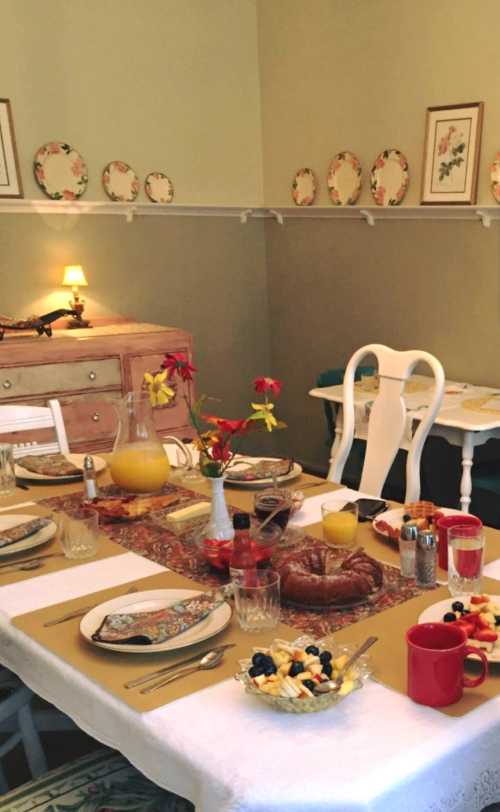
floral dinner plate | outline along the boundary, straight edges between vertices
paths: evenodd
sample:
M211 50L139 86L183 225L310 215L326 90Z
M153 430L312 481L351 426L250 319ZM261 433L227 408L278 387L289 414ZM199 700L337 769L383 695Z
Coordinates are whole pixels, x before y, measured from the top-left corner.
M139 190L139 178L131 167L127 164L121 161L111 161L104 169L102 175L102 181L105 192L111 200L118 202L133 202L137 197Z
M35 154L33 166L35 179L41 190L50 198L56 200L75 200L82 196L87 188L88 180L88 175L86 163L80 153L66 142L58 141L51 141L40 147Z
M491 188L493 196L498 203L500 203L500 152L497 152L496 157L490 168Z
M292 185L292 198L297 206L307 206L312 205L315 199L317 186L316 179L313 171L308 168L301 168L295 175Z
M224 603L213 611L201 621L189 629L162 643L147 645L120 644L100 642L92 639L92 636L100 626L106 615L116 612L146 612L159 610L186 598L199 594L199 590L174 589L157 589L119 596L103 603L88 612L82 619L80 625L80 632L85 639L93 645L117 652L137 654L142 655L175 650L196 644L212 637L224 629L231 619L232 611L228 603Z
M4 557L29 550L45 543L54 537L57 528L54 522L50 522L50 524L29 536L6 546L0 549L0 557ZM5 531L24 523L32 520L36 517L26 514L12 514L0 516L0 532Z
M172 181L164 174L160 172L150 172L145 179L145 190L148 197L152 202L159 203L171 203L174 196L174 189Z
M354 205L358 199L361 189L361 180L362 170L361 165L358 159L352 152L346 151L337 154L333 159L330 165L327 180L330 198L334 205Z
M69 482L79 480L83 478L83 465L86 454L70 453L64 455L72 464L81 469L81 473L77 474L61 476L51 476L47 474L42 474L27 470L22 465L22 456L15 461L15 476L24 480L42 481L47 484ZM92 455L95 471L98 473L106 468L107 463L103 458Z
M380 206L394 206L399 205L405 196L409 185L408 160L398 149L386 149L380 153L376 159L371 171L371 192L376 204Z

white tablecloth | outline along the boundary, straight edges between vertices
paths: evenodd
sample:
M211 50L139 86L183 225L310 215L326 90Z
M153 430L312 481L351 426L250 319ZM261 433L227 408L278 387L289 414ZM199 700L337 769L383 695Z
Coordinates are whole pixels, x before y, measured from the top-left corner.
M163 568L130 552L121 555L0 588L0 661L20 675L31 688L66 712L78 725L97 739L120 750L140 770L158 784L194 801L198 812L401 812L476 812L487 804L500 799L500 700L492 700L463 718L453 719L431 709L415 705L406 698L372 681L329 712L306 715L279 714L245 694L240 685L231 679L145 714L139 714L13 627L10 616L158 572Z

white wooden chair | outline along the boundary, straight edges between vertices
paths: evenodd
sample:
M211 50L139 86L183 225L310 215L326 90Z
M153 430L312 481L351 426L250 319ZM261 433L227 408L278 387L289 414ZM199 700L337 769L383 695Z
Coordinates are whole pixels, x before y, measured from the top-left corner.
M0 732L9 734L4 742L0 746L0 760L20 742L23 746L31 775L36 778L44 774L48 768L47 762L43 751L30 707L30 704L33 694L17 677L7 670L0 669ZM0 793L7 793L8 787L6 778L0 762Z
M406 468L406 502L418 500L420 496L420 462L423 445L441 405L444 388L444 371L440 362L428 352L414 350L401 352L379 344L369 344L354 352L346 368L343 387L343 426L341 440L333 446L328 477L330 481L340 482L345 463L353 442L355 427L354 398L354 375L357 367L369 353L375 355L378 361L379 391L374 401L370 414L368 426L367 446L359 490L376 497L380 495L388 473L401 443L406 425L406 408L402 394L404 385L419 362L425 362L432 370L434 377L434 389L431 400L409 445Z
M69 453L69 448L61 408L58 400L49 400L47 406L43 407L20 404L0 405L0 434L22 433L35 430L54 428L55 439L49 442L14 442L14 459L28 453L33 454Z

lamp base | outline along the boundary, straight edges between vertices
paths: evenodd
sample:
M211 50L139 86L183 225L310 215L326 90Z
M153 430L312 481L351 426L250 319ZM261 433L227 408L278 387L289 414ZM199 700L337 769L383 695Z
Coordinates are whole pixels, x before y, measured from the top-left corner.
M68 329L73 329L92 328L90 321L82 318L74 317L65 322Z

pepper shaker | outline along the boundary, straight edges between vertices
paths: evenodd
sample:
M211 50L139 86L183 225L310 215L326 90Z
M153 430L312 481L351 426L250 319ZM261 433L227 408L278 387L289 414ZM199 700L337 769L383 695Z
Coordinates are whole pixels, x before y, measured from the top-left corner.
M425 588L433 588L436 584L437 549L437 545L435 537L431 530L422 530L418 533L416 551L416 582L418 587Z
M98 496L98 490L96 477L96 473L92 455L86 455L84 459L83 470L83 474L85 494L87 500L92 500Z

